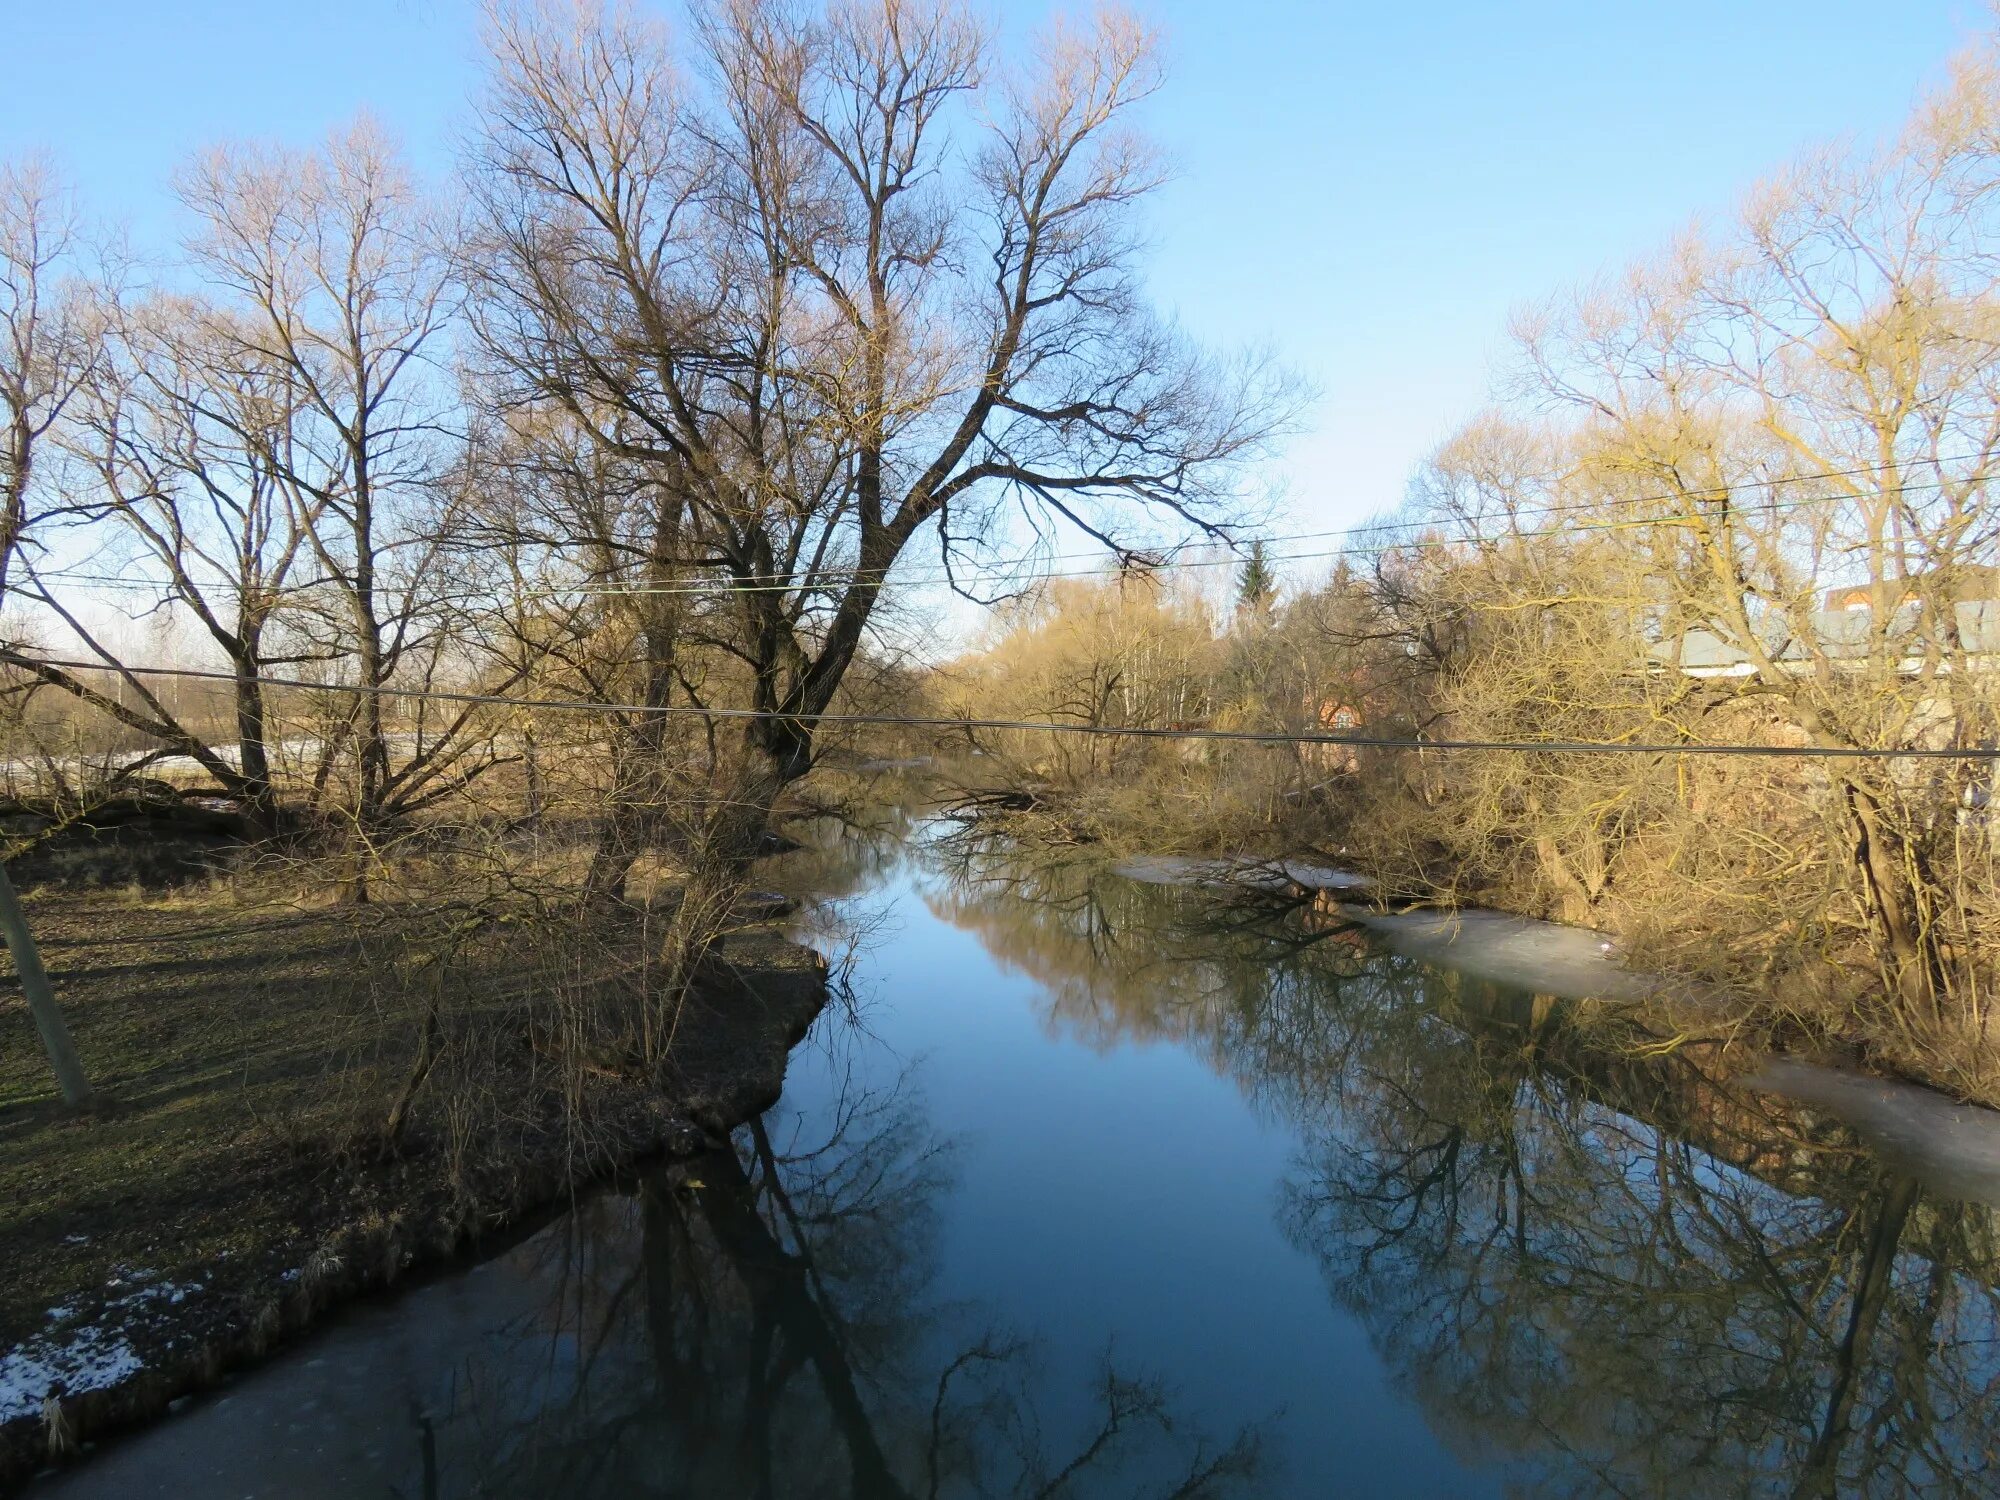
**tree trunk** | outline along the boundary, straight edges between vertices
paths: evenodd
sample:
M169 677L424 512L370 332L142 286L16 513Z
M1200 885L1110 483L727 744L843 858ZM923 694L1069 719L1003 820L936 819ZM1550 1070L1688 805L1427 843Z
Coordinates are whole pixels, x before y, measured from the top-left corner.
M17 550L24 527L27 489L32 449L32 438L24 407L18 407L8 432L4 484L0 484L0 599L5 597L11 573L11 562Z
M90 1087L59 1008L24 913L4 864L0 864L0 929L14 962L29 1008L53 1068L64 1103L74 1108L87 1107L91 1098Z
M760 855L773 804L790 779L778 761L753 743L745 745L743 767L711 801L699 827L693 831L688 852L688 873L681 896L662 943L663 982L648 1009L642 1050L648 1066L657 1067L665 1061L673 1039L675 1017L721 941L746 884L750 865Z
M269 834L276 830L276 810L266 739L266 717L261 685L256 676L254 661L237 661L235 665L235 711L243 798L248 815L260 833Z
M525 808L525 816L530 827L539 827L542 819L545 796L540 768L538 744L532 722L524 727L522 735Z
M614 789L585 882L584 900L589 907L623 900L627 877L638 856L658 838L666 787L665 764L667 716L658 711L669 706L678 657L680 613L676 600L664 591L648 600L640 630L644 675L641 701L645 710L633 722L614 729ZM677 554L686 506L674 479L657 487L650 551L643 576L648 589L668 590L678 575Z
M583 901L586 908L599 911L625 900L629 875L640 851L636 816L617 810L605 818L584 880Z
M1542 836L1534 839L1533 843L1538 863L1545 878L1555 887L1558 897L1557 909L1560 920L1577 925L1587 924L1592 917L1593 908L1589 889L1573 871L1553 837Z
M357 719L357 787L350 857L352 862L342 896L355 904L368 903L371 849L389 784L389 760L384 723L382 690L386 679L381 622L377 610L371 488L366 474L368 458L365 438L353 442L353 457L356 471L354 508L351 524L355 553L351 603L360 689Z
M1892 996L1911 1014L1934 1010L1945 979L1935 941L1921 915L1920 895L1902 858L1902 840L1887 824L1879 799L1867 788L1849 780L1843 784L1844 803L1853 838L1853 858L1875 929L1875 944L1884 981Z

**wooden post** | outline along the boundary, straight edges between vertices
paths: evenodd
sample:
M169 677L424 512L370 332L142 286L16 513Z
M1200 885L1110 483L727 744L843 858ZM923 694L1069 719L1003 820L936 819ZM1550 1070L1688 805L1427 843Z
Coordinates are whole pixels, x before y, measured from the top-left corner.
M18 898L4 864L0 862L0 931L11 954L32 1016L53 1067L64 1103L76 1109L88 1106L91 1096L90 1088L57 1002Z

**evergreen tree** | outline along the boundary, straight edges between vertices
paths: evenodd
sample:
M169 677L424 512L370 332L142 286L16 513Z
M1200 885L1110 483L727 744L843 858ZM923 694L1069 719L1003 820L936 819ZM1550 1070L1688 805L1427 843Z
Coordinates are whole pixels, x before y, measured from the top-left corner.
M1262 613L1268 610L1276 595L1276 578L1268 563L1264 541L1254 539L1241 569L1239 580L1237 606L1239 613Z

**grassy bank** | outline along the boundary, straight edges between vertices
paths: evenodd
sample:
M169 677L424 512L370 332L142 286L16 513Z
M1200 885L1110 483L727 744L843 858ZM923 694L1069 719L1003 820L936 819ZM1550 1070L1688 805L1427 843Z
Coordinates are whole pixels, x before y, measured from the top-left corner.
M583 946L526 911L468 919L430 900L303 908L240 883L210 882L176 894L40 892L28 901L59 996L102 1102L87 1116L62 1114L19 992L0 997L0 1341L0 1488L110 1428L141 1419L296 1333L331 1303L454 1253L642 1156L699 1149L778 1095L786 1055L825 1000L824 964L769 925L747 922L727 938L727 959L686 1002L660 1088L560 1053L561 996L646 980L647 929L639 917Z

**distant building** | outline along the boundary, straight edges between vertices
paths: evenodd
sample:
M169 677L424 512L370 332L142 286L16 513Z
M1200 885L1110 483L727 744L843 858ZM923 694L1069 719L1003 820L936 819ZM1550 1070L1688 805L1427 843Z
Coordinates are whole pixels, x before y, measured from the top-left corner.
M1923 601L1915 594L1922 578L1826 589L1821 605L1800 618L1775 610L1751 618L1759 651L1781 671L1800 676L1821 669L1857 671L1885 662L1900 677L1916 677L1928 671L1987 672L2000 666L2000 569L1958 568L1957 599L1949 601L1956 642L1951 661L1939 661L1932 642L1918 636ZM1759 668L1742 644L1698 627L1676 640L1660 639L1652 648L1660 670L1675 669L1698 678L1752 677ZM1949 694L1932 686L1924 699L1912 705L1905 743L1934 748L1956 744L1957 717ZM1984 817L1991 795L1991 769L1970 786L1960 816ZM1919 774L1912 761L1890 762L1892 773L1905 782ZM1877 602L1888 612L1878 623ZM1988 767L2000 765L2000 753Z
M1785 611L1766 611L1752 617L1758 647L1782 670L1803 674L1820 661L1861 666L1885 643L1893 651L1905 639L1910 646L1896 668L1908 676L1925 669L1925 645L1915 639L1921 601L1914 595L1923 578L1831 587L1820 596L1822 605L1799 618ZM1989 669L2000 659L2000 570L1981 566L1955 569L1957 598L1951 603L1958 641L1972 668ZM1653 647L1656 659L1696 677L1742 677L1757 670L1745 646L1701 627L1686 632L1678 641L1662 640ZM1886 614L1878 631L1878 605Z
M1363 718L1358 708L1339 699L1308 696L1307 709L1316 719L1321 733L1345 735L1357 733L1363 726ZM1323 770L1336 770L1352 773L1360 769L1358 756L1353 748L1336 744L1314 743L1302 747L1306 760Z

